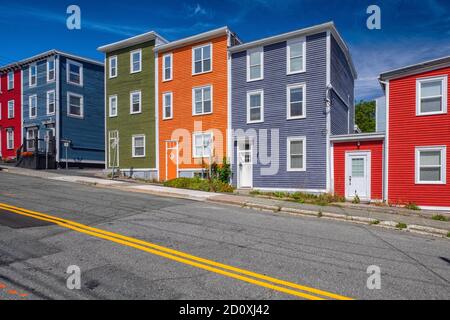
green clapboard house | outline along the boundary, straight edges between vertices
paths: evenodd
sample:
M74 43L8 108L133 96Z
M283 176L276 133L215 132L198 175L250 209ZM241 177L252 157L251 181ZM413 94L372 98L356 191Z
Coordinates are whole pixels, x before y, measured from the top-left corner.
M155 89L157 82L155 78L155 58L154 47L168 42L155 32L149 32L134 37L98 48L101 52L105 53L105 103L106 125L105 137L106 143L106 168L110 170L120 170L124 175L147 179L154 179L158 178L157 167L157 121Z

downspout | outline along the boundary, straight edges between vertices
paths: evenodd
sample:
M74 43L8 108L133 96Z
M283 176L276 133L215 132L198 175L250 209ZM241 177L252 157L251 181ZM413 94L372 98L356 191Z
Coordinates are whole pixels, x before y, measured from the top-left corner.
M389 153L388 155L389 149L389 93L389 81L382 81L380 78L379 81L385 88L385 94L386 98L385 105L386 119L385 138L383 146L383 201L387 202L389 201L388 192L388 180L389 168L388 170L389 162Z

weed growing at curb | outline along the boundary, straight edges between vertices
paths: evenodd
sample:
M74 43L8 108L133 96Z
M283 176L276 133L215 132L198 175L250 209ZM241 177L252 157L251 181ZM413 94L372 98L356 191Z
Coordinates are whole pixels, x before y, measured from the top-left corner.
M442 215L434 215L432 218L433 220L440 221L448 222L449 220L448 218Z
M358 195L355 195L355 197L352 202L354 204L360 204L361 202L361 201Z
M421 209L414 203L409 203L405 205L404 208L407 209L416 211L420 211Z
M447 232L447 237L450 238L450 231L448 234Z
M381 223L379 222L381 221L377 220L370 223L372 225L378 225Z
M401 229L402 230L407 228L407 225L404 223L398 223L396 227L397 229Z
M322 218L323 216L323 215L322 211L319 211L318 214L318 218Z

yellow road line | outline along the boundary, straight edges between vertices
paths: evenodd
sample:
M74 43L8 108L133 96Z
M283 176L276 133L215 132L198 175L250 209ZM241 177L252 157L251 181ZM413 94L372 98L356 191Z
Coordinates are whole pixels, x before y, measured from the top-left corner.
M72 221L29 210L0 203L0 208L18 214L45 221L53 223L72 230L121 244L167 258L182 263L237 279L274 290L279 291L308 299L322 299L319 297L313 296L308 293L339 300L353 300L347 297L281 280L256 273L247 270L234 267L198 257L182 252L160 246L155 244L88 226ZM299 290L306 291L306 293L296 291L246 277L233 273L218 269L216 267L249 276L259 279Z

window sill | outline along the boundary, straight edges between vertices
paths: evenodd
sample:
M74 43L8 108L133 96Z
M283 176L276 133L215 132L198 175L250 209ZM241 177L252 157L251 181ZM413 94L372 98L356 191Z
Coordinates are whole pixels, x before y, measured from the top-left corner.
M208 113L194 114L192 114L193 117L197 117L201 116L212 115L213 113L214 112L210 112Z
M302 119L306 119L306 114L305 116L291 117L287 117L287 121L298 120Z
M302 74L306 73L306 70L300 70L302 71L288 72L285 74L290 75Z
M260 78L254 79L248 79L247 77L247 83L255 82L264 80L264 77Z
M84 115L78 116L80 115L67 114L67 118L68 117L76 119L80 119L80 120L84 119Z
M447 110L443 110L445 111L434 112L424 113L416 113L416 116L419 117L431 116L440 115L445 115L447 114Z
M212 70L208 71L207 71L196 73L192 73L192 76L204 75L205 74L211 73L214 71Z
M442 182L442 181L440 182L417 182L414 184L419 185L439 185L441 186L446 185L446 182Z
M83 83L78 83L67 81L67 84L74 85L74 86L83 87Z
M139 70L137 71L130 71L130 74L135 74L143 72L141 71L143 70Z
M285 171L290 172L305 172L308 170L304 169L288 169Z

